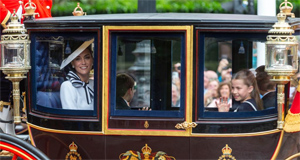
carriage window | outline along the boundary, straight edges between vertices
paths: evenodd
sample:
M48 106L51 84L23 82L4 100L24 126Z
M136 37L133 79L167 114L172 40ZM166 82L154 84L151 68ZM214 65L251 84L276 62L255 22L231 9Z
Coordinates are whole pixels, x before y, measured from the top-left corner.
M265 35L257 35L227 34L215 34L203 34L201 38L204 38L203 50L200 50L200 55L203 55L199 61L204 63L203 70L202 69L203 80L198 81L203 88L203 102L199 105L204 106L199 112L201 117L236 116L255 116L255 114L247 114L247 112L255 111L267 113L275 113L276 102L275 83L269 80L272 78L265 73L262 66L257 66L257 56L258 52L263 52L259 54L264 54L265 48L264 49ZM257 86L253 88L255 96L251 95L251 99L247 100L252 108L249 108L242 103L244 99L247 95L237 95L237 82L248 83L243 80L254 80L258 83L252 84ZM226 113L214 114L216 112L228 112ZM268 83L269 87L267 89L267 85L260 85ZM263 100L267 98L265 97L273 95L266 100ZM235 97L233 96L233 92L236 92ZM240 112L238 113L234 115L234 112ZM241 71L244 69L248 69L245 71Z
M95 36L86 33L79 36L75 36L66 33L64 34L54 33L48 36L33 34L32 39L35 39L34 44L33 54L32 56L33 62L32 69L36 72L33 72L32 79L35 84L32 89L34 93L32 95L35 102L35 109L45 112L57 114L82 115L93 115L97 114L93 111L95 107L94 102L94 87L95 89L93 70L93 66L95 54L94 53L95 48L94 43Z
M153 33L149 34L123 33L116 33L112 35L113 41L111 48L113 54L112 58L114 58L116 62L111 68L115 67L115 72L112 73L116 83L111 87L115 89L115 97L112 96L113 105L111 107L113 115L125 115L130 112L139 112L134 114L137 116L142 116L145 114L155 116L174 116L183 115L184 93L182 90L183 76L182 67L184 67L184 59L185 41L183 33Z

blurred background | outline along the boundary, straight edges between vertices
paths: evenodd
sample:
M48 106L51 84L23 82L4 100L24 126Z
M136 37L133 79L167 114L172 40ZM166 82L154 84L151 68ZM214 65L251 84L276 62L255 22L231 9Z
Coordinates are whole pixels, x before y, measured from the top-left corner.
M72 13L78 2L83 9L88 15L97 14L125 13L131 13L146 12L138 5L147 5L148 9L152 4L152 8L156 13L170 12L193 13L221 13L244 14L257 14L257 0L53 0L52 13L52 17L65 16L72 16ZM299 17L300 9L300 0L289 0L294 6L293 12L294 12L296 17ZM276 6L280 5L284 0L276 0ZM278 7L276 9L276 13L280 13Z

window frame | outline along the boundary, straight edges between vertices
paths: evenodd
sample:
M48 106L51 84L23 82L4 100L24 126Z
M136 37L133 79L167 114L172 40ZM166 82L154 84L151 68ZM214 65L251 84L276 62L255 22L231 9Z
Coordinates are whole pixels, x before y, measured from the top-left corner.
M175 125L184 121L191 122L191 115L192 111L191 107L192 101L192 46L192 34L193 26L103 26L103 59L104 63L103 70L105 74L103 76L103 93L105 93L105 96L103 96L103 104L104 120L105 132L109 134L116 134L120 133L130 135L189 135L189 129L185 130L179 130L175 128ZM117 32L115 31L128 32L185 32L185 54L186 66L181 68L185 68L186 74L184 77L186 81L185 82L185 91L184 91L186 98L184 106L182 106L184 109L184 113L183 117L176 118L168 117L149 117L143 116L139 117L129 116L110 116L111 97L111 72L110 63L111 55L110 50L111 32ZM145 112L146 114L153 111L136 111L137 112ZM169 124L169 127L163 127L162 123L163 124ZM145 126L149 121L149 129ZM113 126L116 124L120 125L122 122L122 126ZM135 111L128 111L127 112L135 113ZM143 131L143 129L147 129L147 131ZM136 132L137 129L140 132ZM170 130L173 131L170 134Z
M119 31L115 32L111 32L111 46L110 44L111 49L112 49L110 54L111 56L110 63L111 71L110 75L111 88L110 101L111 99L110 114L111 116L138 117L153 117L174 118L183 118L184 114L184 106L180 108L178 113L178 110L174 110L176 111L168 110L161 111L152 110L151 112L147 111L133 110L116 110L115 108L116 96L116 89L114 85L112 84L116 83L116 72L117 46L117 41L118 33L123 35L120 37L129 37L134 35L135 38L147 39L148 36L151 36L151 38L164 37L168 36L169 37L179 37L182 39L181 43L182 45L180 53L181 59L181 65L185 67L185 51L186 49L185 44L186 40L183 32L177 33L161 33L155 32L141 33L133 31L134 32L127 32L126 31L125 36L123 31ZM184 76L186 71L184 67L182 71L181 88L181 89L185 90L185 85L184 87L185 81ZM185 104L185 93L181 91L180 96L180 102L181 104ZM159 35L159 34L163 34L164 35ZM171 95L171 90L170 93Z
M245 39L250 38L265 39L268 33L262 33L259 31L255 32L251 31L248 32L244 31L236 31L232 30L227 32L223 30L219 32L207 30L198 29L196 32L196 70L195 82L196 84L196 91L195 112L195 116L197 121L205 121L207 120L212 121L227 120L232 122L232 120L239 120L247 118L247 119L251 118L256 119L260 117L273 117L277 115L277 106L273 109L269 109L260 111L252 112L229 112L223 113L211 111L205 112L204 109L204 95L203 91L204 89L203 82L205 63L204 46L206 37L222 38L223 37L230 38L233 40L236 38L240 38ZM241 35L245 35L242 38ZM225 37L228 36L230 37Z
M79 37L79 34L89 36L94 39L94 90L95 94L94 99L94 110L68 110L57 108L51 108L43 106L37 104L37 101L36 97L37 93L36 73L35 75L36 67L36 62L35 58L31 58L32 74L30 74L31 87L29 91L30 99L29 97L30 114L35 115L41 117L50 117L46 115L51 115L51 119L57 119L66 118L72 120L82 120L86 118L92 121L99 121L101 111L98 106L101 104L101 92L99 92L101 86L99 82L101 80L100 75L99 77L102 65L97 62L101 62L100 57L101 59L99 42L100 34L100 28L96 28L92 29L73 29L69 30L61 29L55 30L31 31L30 34L32 42L31 45L31 57L36 57L36 41L32 41L38 37L43 37L41 36L48 37L56 36L71 37Z

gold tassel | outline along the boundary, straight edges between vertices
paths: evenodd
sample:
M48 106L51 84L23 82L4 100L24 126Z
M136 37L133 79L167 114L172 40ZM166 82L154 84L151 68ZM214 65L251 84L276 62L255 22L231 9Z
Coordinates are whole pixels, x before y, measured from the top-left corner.
M294 114L289 111L291 110L288 110L288 113L285 119L285 123L284 128L283 128L285 132L296 132L300 131L300 113Z

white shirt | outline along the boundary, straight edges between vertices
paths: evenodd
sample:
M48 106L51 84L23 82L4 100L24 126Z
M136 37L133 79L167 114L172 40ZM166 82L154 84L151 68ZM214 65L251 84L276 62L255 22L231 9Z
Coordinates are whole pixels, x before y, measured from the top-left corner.
M85 90L83 87L77 88L74 87L70 81L64 81L61 86L60 91L60 95L62 106L63 109L80 110L93 110L94 108L94 104L92 99L92 101L89 105L87 102L87 100ZM94 89L94 80L89 80L89 84L87 84L93 91Z

